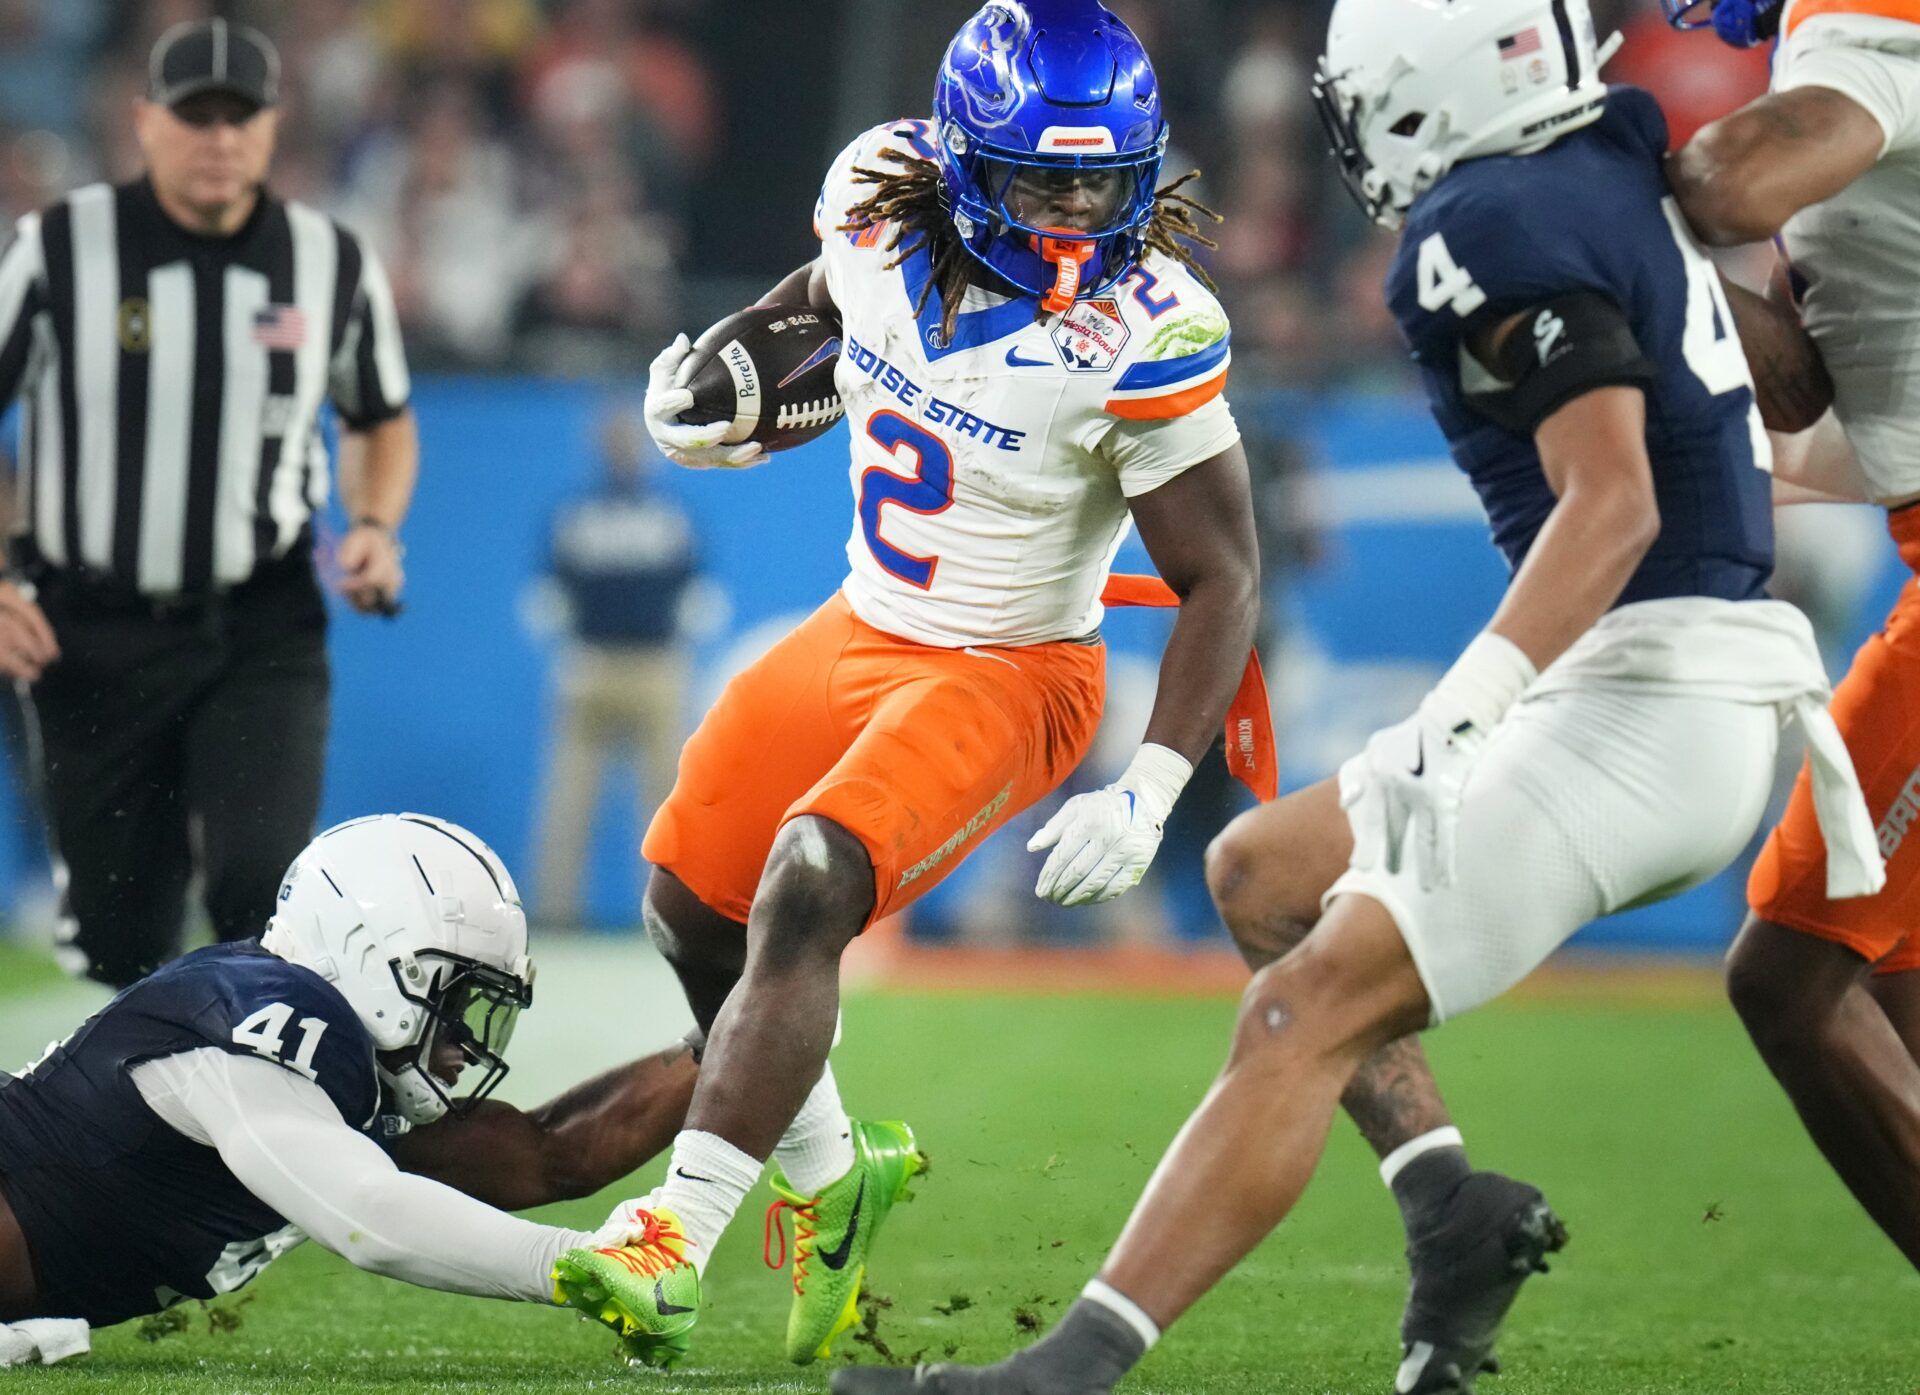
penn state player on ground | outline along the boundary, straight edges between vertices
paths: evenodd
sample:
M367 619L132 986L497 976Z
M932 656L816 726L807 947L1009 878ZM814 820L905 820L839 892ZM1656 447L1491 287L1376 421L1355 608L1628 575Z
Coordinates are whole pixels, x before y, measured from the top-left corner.
M1700 132L1670 163L1670 177L1680 206L1704 241L1728 245L1779 237L1799 305L1834 384L1835 415L1815 431L1782 445L1782 468L1811 489L1871 500L1889 510L1889 528L1905 562L1920 571L1920 319L1913 288L1920 279L1920 7L1894 0L1723 0L1704 21L1700 4L1668 0L1668 12L1683 28L1705 21L1739 47L1779 38L1772 92ZM1910 835L1920 797L1920 582L1905 587L1882 632L1866 642L1835 694L1833 713L1861 775L1888 867L1889 887L1871 899L1833 900L1826 893L1827 848L1814 817L1814 789L1804 772L1749 878L1750 915L1729 958L1729 991L1748 1031L1836 1172L1909 1260L1920 1267L1920 843Z
M199 950L134 984L18 1077L0 1075L0 1365L69 1354L72 1333L33 1320L74 1318L98 1327L234 1290L307 1237L371 1272L457 1293L551 1303L554 1258L582 1242L647 1242L648 1224L619 1211L597 1235L533 1223L498 1211L587 1195L624 1175L663 1147L691 1089L694 1067L683 1048L606 1073L530 1113L485 1098L507 1072L504 1053L517 1013L530 1004L533 974L517 891L501 861L469 831L422 815L362 818L321 833L291 866L263 938ZM457 1080L469 1068L482 1074L457 1100Z
M1857 784L1819 703L1826 687L1806 619L1762 593L1773 560L1766 446L1745 361L1716 275L1666 196L1664 122L1646 93L1605 87L1587 0L1339 0L1317 88L1348 181L1376 220L1405 229L1387 294L1421 365L1436 418L1479 495L1515 577L1495 615L1411 718L1374 736L1334 781L1277 807L1240 836L1270 903L1318 924L1295 950L1259 971L1243 1000L1229 1064L1158 1169L1101 1274L1048 1338L995 1368L836 1372L841 1395L909 1390L1071 1395L1110 1391L1147 1348L1291 1210L1315 1167L1339 1096L1359 1065L1390 1042L1484 1003L1518 981L1587 920L1679 891L1716 873L1744 846L1763 810L1782 712L1798 714L1816 745L1837 893L1869 891L1880 873ZM1500 1314L1470 1348L1437 1355L1416 1340L1405 1354L1397 1389L1471 1391ZM1556 1235L1508 1234L1514 1264L1534 1263ZM1326 863L1348 863L1328 889Z
M856 512L844 589L728 687L683 753L677 786L648 831L648 924L710 1036L700 1082L653 1214L688 1237L684 1261L665 1277L630 1274L619 1251L566 1256L558 1276L579 1305L625 1332L636 1358L665 1365L684 1353L700 1303L700 1269L771 1153L797 1232L787 1355L808 1362L849 1324L874 1235L917 1163L905 1126L849 1122L826 1060L837 1014L839 954L855 935L937 883L995 828L1052 791L1085 755L1103 704L1102 584L1130 519L1181 602L1144 745L1115 784L1068 801L1031 845L1050 850L1035 890L1067 906L1106 900L1137 884L1160 842L1162 824L1196 762L1216 738L1250 650L1258 569L1245 460L1222 392L1229 361L1228 323L1179 242L1196 231L1187 203L1157 185L1168 132L1148 57L1125 25L1093 0L1008 0L983 7L953 40L937 81L934 121L895 122L861 135L832 164L815 216L822 252L767 297L837 311L845 334L836 379L850 419ZM757 448L718 446L723 427L685 426L684 337L656 361L646 414L663 451L682 465L751 464Z

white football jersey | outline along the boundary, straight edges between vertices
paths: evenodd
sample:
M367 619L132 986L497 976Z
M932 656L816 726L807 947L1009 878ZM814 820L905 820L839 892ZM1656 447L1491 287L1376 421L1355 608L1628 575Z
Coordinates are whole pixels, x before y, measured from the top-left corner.
M1913 289L1920 280L1920 26L1874 13L1875 0L1795 0L1784 17L1785 35L1776 60L1774 86L1779 91L1808 86L1835 89L1865 106L1887 133L1887 145L1878 163L1832 199L1797 214L1784 228L1784 244L1793 269L1804 282L1803 315L1835 382L1835 411L1878 501L1888 502L1920 494L1920 297Z
M941 342L938 293L915 315L930 269L925 250L893 268L892 225L848 230L848 211L874 192L853 171L891 169L879 156L888 146L932 158L929 123L903 120L870 130L842 152L828 173L816 214L828 287L843 321L843 345L836 377L851 433L851 482L856 504L845 593L859 618L887 633L933 646L1025 645L1090 636L1103 618L1098 595L1129 525L1128 502L1234 445L1239 435L1222 393L1230 361L1228 320L1213 296L1178 262L1153 254L1123 282L1037 323L1034 302L969 289L951 344Z

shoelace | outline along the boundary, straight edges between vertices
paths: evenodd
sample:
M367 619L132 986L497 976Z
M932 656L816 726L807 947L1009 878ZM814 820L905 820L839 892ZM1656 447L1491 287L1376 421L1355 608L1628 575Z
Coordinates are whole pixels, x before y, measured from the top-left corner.
M637 1275L651 1278L667 1273L685 1261L685 1237L682 1232L663 1223L654 1212L642 1210L636 1212L634 1218L642 1227L641 1235L622 1246L604 1248L599 1252L609 1256ZM679 1253L668 1242L679 1242Z
M786 1264L788 1249L785 1233L779 1222L779 1215L784 1211L792 1213L794 1230L793 1249L794 1266L793 1285L796 1294L801 1294L814 1248L813 1242L818 1233L817 1197L802 1204L783 1197L774 1201L766 1211L763 1244L763 1261L768 1268L777 1270ZM777 1239L779 1243L778 1259L773 1256L774 1244Z

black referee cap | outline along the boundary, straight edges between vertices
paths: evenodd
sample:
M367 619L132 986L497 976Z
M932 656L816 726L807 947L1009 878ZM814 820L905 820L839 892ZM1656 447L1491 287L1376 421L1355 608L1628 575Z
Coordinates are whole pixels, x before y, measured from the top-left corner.
M167 30L154 45L149 62L149 98L170 108L189 98L208 92L227 92L261 107L272 107L279 101L280 60L271 42L256 29L217 19L182 22Z

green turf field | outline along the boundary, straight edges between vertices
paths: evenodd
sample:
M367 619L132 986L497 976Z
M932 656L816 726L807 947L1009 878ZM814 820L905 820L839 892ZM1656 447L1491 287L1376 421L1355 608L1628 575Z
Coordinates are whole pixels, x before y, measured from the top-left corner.
M1644 1392L1911 1395L1920 1390L1920 1283L1828 1174L1725 1010L1532 1002L1496 1007L1441 1031L1433 1051L1476 1159L1541 1183L1571 1225L1573 1246L1523 1298L1504 1345L1509 1373L1481 1384L1487 1395L1607 1395ZM1161 1150L1223 1057L1230 1003L890 996L851 995L837 1069L851 1105L911 1119L933 1157L933 1173L888 1224L871 1284L885 1298L871 1343L847 1345L858 1360L1000 1356L1052 1319L1093 1270ZM787 1368L778 1357L787 1281L760 1266L760 1193L716 1257L691 1369L667 1381L616 1365L610 1338L566 1314L424 1293L362 1275L309 1245L212 1313L181 1308L179 1331L142 1333L135 1324L97 1334L94 1356L72 1367L0 1375L7 1391L207 1392L680 1390L709 1393L823 1390L823 1371ZM1169 1336L1126 1389L1138 1392L1388 1392L1402 1283L1397 1218L1359 1141L1345 1125L1298 1214ZM643 1009L552 1012L558 990L527 1018L533 1074L564 1078L567 1037L591 1041L584 1067L603 1065L614 1041L649 1047L671 1024ZM7 1024L47 997L0 992L0 1047ZM581 1225L598 1223L615 1196L554 1211ZM620 991L603 962L574 980ZM568 985L542 966L541 994Z

